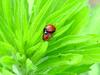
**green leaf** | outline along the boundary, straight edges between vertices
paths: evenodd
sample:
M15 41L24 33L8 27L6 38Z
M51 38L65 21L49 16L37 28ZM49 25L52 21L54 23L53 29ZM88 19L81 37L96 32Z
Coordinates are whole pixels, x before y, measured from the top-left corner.
M0 74L3 75L26 75L55 75L77 75L83 72L84 72L88 71L90 66L95 63L100 62L100 35L96 35L99 33L99 11L100 11L99 7L93 10L95 11L95 12L91 18L90 15L90 9L88 6L88 0L80 0L82 1L76 0L36 0L32 1L33 5L32 8L30 4L28 4L28 0L1 0L0 3ZM56 28L56 30L52 35L48 41L43 41L43 36L44 32L43 31L44 27L48 24L53 24ZM89 34L93 32L95 34ZM95 21L96 23L93 22ZM95 27L93 26L96 25Z
M37 71L38 69L38 73L46 75L45 74L51 75L49 74L53 75L58 74L58 75L62 73L62 74L64 73L66 73L64 74L69 73L69 75L71 74L72 75L77 74L75 73L80 74L78 73L84 72L90 69L89 68L90 65L86 65L83 63L81 63L82 57L82 55L78 54L58 54L60 55L56 55L48 56L39 61L37 65L38 67Z
M0 71L0 75L16 75L14 74L8 70L7 70L3 68L2 71L1 73Z
M27 50L26 55L27 53L27 56L31 57L31 55L32 57L35 52L36 51L40 48L41 44L42 43L37 43L37 44L33 46L28 49Z
M1 52L0 50L0 56L5 55L11 55L16 52L15 48L11 45L9 43L3 42L0 41L0 48Z
M79 9L80 10L84 5L85 1L86 2L85 0L83 4L83 2L82 0L83 6L81 7L80 8L81 2L76 1L78 0L72 1L68 0L67 2L66 0L62 8L59 8L59 10L55 11L50 14L50 16L47 15L49 15L48 12L52 10L50 9L52 6L52 2L53 4L52 0L48 1L47 1L39 13L35 18L32 23L30 27L30 32L31 36L29 40L31 39L34 41L30 42L30 46L32 43L36 44L36 41L41 40L39 37L41 36L43 29L46 24L51 23L55 25L55 27L57 22L55 21L60 19L60 21L63 17L65 21L69 18L67 17L72 17L70 16L74 15L74 11L75 13L78 11L75 12L75 9ZM52 22L48 22L48 20L51 21L52 18L54 18L55 23ZM65 14L68 14L68 16L65 16ZM61 25L56 26L58 27ZM68 13L71 12L73 13ZM56 16L59 15L58 17ZM69 12L68 10L69 8ZM33 29L34 28L36 29ZM37 30L39 31L36 31Z
M3 1L1 0L0 3L0 14L1 12L0 19L0 35L1 33L0 38L1 36L3 42L4 41L11 43L14 47L15 45L16 47L15 42L12 42L16 40L15 36L12 30L12 18L11 5L11 1ZM6 11L6 9L7 9L7 10ZM8 9L9 9L9 10L8 11ZM7 32L8 32L8 33L7 34Z
M42 46L38 49L36 51L32 57L31 58L34 63L35 63L46 54L46 51L48 46L48 42L42 42L41 45Z
M25 45L27 41L29 35L28 34L28 25L29 27L28 22L28 16L29 18L28 11L28 7L27 0L20 0L22 1L18 0L14 0L13 3L14 8L13 6L13 8L14 18L15 16L14 21L15 25L14 23L15 27L14 25L15 29L15 32L17 40L16 42L18 50L22 52L23 54L24 50L24 45L26 49L27 47L27 45ZM23 14L23 12L24 12L24 13Z
M32 62L30 59L27 59L26 64L26 71L27 75L29 74L30 75L34 74L36 72L37 68Z
M100 55L99 57L99 51L100 47L99 44L99 40L100 36L98 35L88 35L86 36L68 36L56 41L54 44L50 44L52 45L48 47L48 50L47 55L56 55L60 53L62 54L63 52L63 54L70 53L74 53L78 54L76 53L83 55L85 57L84 60L87 59L89 60L86 62L90 63L91 63L99 62L100 60L99 59ZM91 58L94 60L90 60L93 62L89 62L89 61L91 57L95 57L96 58ZM55 48L54 45L58 46ZM61 44L58 43L62 42L61 43ZM87 61L85 61L83 61L85 62Z
M81 33L86 34L99 34L100 32L100 20L99 22L100 18L100 14L99 16L100 9L100 5L97 6L93 9L91 9L90 20L87 26L86 27Z
M57 41L52 43L53 42L49 42L51 43L49 47L47 48L49 49L48 52L52 51L56 51L57 49L57 52L59 48L63 48L62 50L64 50L66 47L66 49L69 48L68 50L70 50L72 48L73 49L77 49L84 48L84 47L93 45L93 44L99 44L99 35L94 35L96 34L92 35L72 35L66 36L58 40ZM54 47L55 44L57 47ZM61 44L58 43L62 42L61 43ZM67 47L67 45L68 45L68 46ZM100 45L98 45L98 46L99 46ZM94 46L94 47L95 47L96 46ZM80 48L77 48L78 47ZM60 49L60 50L61 50L62 49ZM66 50L65 49L65 51L66 51ZM75 50L75 51L76 51L77 50Z
M10 56L4 56L0 58L0 64L1 64L3 68L5 68L9 70L12 70L12 65L16 63L12 57Z

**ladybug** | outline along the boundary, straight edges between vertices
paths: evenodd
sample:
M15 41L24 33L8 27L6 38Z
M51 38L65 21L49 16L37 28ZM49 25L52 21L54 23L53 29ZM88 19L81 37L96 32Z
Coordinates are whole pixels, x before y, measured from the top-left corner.
M56 29L55 26L51 25L53 24L49 24L44 28L43 33L43 40L47 41L47 39L48 41L50 37L51 38L53 33L54 33Z
M44 31L47 31L49 33L54 33L56 29L54 25L50 24L48 24L44 29Z
M43 39L44 41L48 41L49 39L50 37L51 39L52 34L50 33L46 33L48 34L43 34Z

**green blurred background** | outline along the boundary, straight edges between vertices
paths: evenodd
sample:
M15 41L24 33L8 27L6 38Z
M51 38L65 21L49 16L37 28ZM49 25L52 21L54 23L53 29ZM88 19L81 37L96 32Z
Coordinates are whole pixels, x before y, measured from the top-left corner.
M98 64L93 64L95 65L91 66L90 71L87 72L80 75L100 75L100 63L96 63ZM92 12L94 12L95 7L99 5L100 7L100 0L90 0L89 3L90 3Z

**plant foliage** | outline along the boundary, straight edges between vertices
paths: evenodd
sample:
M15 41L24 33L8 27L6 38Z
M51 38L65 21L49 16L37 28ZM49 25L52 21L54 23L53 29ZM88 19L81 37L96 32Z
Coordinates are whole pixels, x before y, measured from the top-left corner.
M34 0L33 4L32 5L32 9L30 12L30 6L27 0L0 0L0 75L78 75L81 73L88 71L90 66L95 63L100 62L100 34L99 36L100 28L100 17L98 11L100 11L100 8L96 8L94 13L92 13L92 17L91 15L90 17L91 11L89 7L88 0L38 0ZM43 41L42 37L44 28L47 24L51 24L55 25L56 29L56 31L50 39L49 41Z

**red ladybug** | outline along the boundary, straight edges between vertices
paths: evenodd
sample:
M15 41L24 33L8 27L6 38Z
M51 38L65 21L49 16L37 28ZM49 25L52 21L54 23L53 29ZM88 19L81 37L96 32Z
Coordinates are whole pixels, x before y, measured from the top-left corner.
M52 35L50 34L52 33L46 33L48 34L43 34L43 40L48 41L49 39L49 37L50 39Z
M43 33L43 40L45 40L45 41L50 40L48 39L52 37L52 33L54 33L56 29L55 26L54 26L50 24L49 24L44 28Z
M48 31L46 32L51 33L55 32L56 29L54 25L50 24L49 24L45 27L45 31Z

